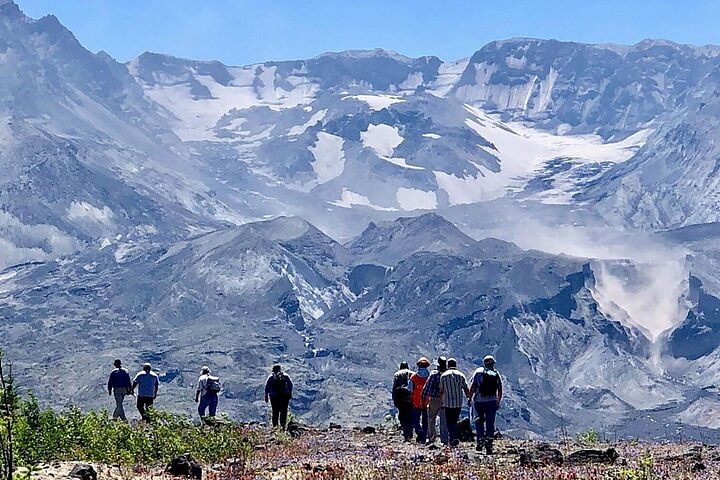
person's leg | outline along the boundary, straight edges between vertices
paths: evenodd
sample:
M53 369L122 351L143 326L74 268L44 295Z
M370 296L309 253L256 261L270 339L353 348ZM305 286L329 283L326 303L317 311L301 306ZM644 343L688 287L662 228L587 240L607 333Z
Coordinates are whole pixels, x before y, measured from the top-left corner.
M495 423L497 411L498 410L497 403L493 402L488 402L485 407L486 425L486 431L485 435L486 441L486 454L493 454L493 443L495 431Z
M417 437L418 442L420 440L421 424L420 426L421 416L421 410L413 407L412 412L412 419L413 429Z
M281 405L279 422L282 429L285 430L287 425L287 420L289 405L289 400L288 398L284 398Z
M403 404L400 408L400 421L403 433L404 438L408 440L412 439L413 433L412 412L412 408L411 404Z
M198 406L198 413L201 419L205 416L208 405L208 396L207 394L205 395L201 395L200 398Z
M125 391L118 389L113 390L116 405L115 409L113 413L113 418L119 418L124 421L127 421L126 414L125 414L123 402L126 395Z
M440 399L434 399L434 398L430 400L428 408L428 424L427 439L428 443L433 443L436 438L436 426L438 415L440 411L441 404Z
M138 396L136 400L136 405L139 412L141 416L142 420L147 420L147 416L146 414L144 397L140 396Z
M209 408L209 416L211 417L215 417L216 415L217 408L219 399L217 394L210 394L209 396L209 400L208 404Z
M481 446L483 441L485 437L485 414L484 409L482 404L476 401L473 405L475 412L476 417L475 421L476 437L477 445Z
M458 436L458 422L461 410L460 408L447 408L446 406L445 411L446 416L448 431L448 437L450 446L455 446L459 443Z
M441 441L444 445L449 443L449 436L447 418L445 408L441 408L439 413L440 421L440 433Z
M270 397L270 401L272 409L272 424L273 428L277 428L278 426L280 410L279 399L275 397Z
M420 411L420 431L418 441L419 443L424 444L427 438L428 422L428 411L426 407Z

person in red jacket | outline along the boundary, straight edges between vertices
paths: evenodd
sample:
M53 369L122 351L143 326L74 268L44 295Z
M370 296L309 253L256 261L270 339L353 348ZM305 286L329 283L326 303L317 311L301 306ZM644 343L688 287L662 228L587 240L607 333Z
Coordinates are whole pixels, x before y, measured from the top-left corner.
M411 376L408 386L411 393L411 397L413 409L413 424L418 444L425 444L428 430L428 399L423 397L423 390L430 374L428 368L430 364L429 360L425 357L420 357L417 362L418 371Z

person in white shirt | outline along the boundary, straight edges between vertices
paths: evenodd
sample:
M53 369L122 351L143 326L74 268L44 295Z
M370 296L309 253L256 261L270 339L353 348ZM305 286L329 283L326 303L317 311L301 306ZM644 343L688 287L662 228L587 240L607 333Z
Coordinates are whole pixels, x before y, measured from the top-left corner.
M452 358L447 361L448 370L441 375L440 382L440 390L443 401L443 407L445 412L448 431L449 443L452 448L459 444L459 440L458 423L461 411L464 404L470 396L470 393L465 375L457 369L457 363L456 359Z
M201 370L201 374L198 380L195 395L195 402L198 403L198 412L201 419L205 418L206 411L209 411L209 417L215 417L219 399L218 394L220 387L218 378L211 375L211 371L209 367L203 366Z

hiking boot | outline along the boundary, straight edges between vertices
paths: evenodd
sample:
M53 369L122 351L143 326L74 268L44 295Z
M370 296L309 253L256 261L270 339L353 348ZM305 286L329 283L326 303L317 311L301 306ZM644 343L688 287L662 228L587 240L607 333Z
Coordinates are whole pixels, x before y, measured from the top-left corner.
M479 452L481 452L483 450L484 446L482 443L478 442L476 445L475 450Z
M493 447L492 440L487 440L485 443L485 449L486 455L493 455Z

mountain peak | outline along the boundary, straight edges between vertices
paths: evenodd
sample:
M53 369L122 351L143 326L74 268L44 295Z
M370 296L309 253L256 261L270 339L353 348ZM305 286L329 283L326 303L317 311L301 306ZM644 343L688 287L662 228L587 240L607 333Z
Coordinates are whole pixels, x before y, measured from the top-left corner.
M438 214L430 212L416 217L401 217L393 221L376 223L371 223L362 234L349 244L348 248L353 252L362 256L368 261L374 261L389 265L394 264L411 254L421 251L444 252L469 255L473 253L477 242L458 229L454 224Z
M374 49L366 49L348 50L336 52L325 52L314 58L337 58L360 59L383 57L389 58L400 62L407 63L412 61L412 58L398 53L394 51L378 48Z
M24 15L17 4L12 0L0 0L0 16L3 16L13 18L24 18Z

